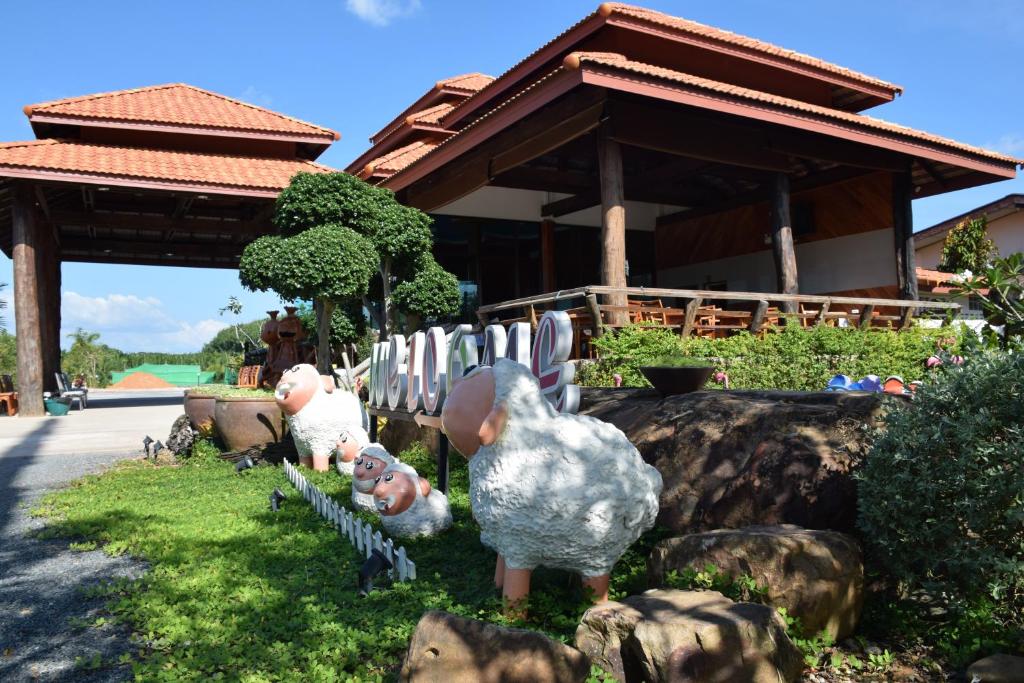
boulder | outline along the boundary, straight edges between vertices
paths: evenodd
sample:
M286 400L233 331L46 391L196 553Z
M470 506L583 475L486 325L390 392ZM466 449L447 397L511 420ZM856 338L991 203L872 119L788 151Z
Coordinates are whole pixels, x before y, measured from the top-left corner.
M620 681L663 681L694 683L728 681L771 683L796 680L802 669L801 653L786 635L784 621L771 607L749 603L736 603L715 591L651 590L618 602L607 602L589 609L584 615L575 635L576 647Z
M191 453L196 436L196 432L192 427L188 416L183 414L177 418L173 424L169 435L166 442L166 446L176 457L188 457Z
M414 632L401 671L401 680L416 683L517 683L574 682L586 680L590 670L589 661L581 652L533 631L503 627L434 610L424 613Z
M967 670L967 679L979 683L1024 683L1024 657L1001 654L995 654L977 661L970 665Z
M766 591L765 601L774 607L784 607L789 615L799 618L807 635L826 631L837 641L853 634L860 615L863 598L863 568L861 550L853 538L840 532L804 529L793 525L747 527L735 530L718 530L662 540L655 546L648 561L648 575L651 586L664 585L665 575L672 571L681 572L689 566L701 571L710 563L733 578L747 573Z
M867 451L865 427L874 425L886 400L900 400L880 394L852 393L757 391L704 391L664 398L652 390L628 389L587 389L582 392L580 413L614 423L636 446L646 461L660 470L664 483L658 523L677 533L765 524L791 523L808 528L853 531L856 517L856 486L851 475Z

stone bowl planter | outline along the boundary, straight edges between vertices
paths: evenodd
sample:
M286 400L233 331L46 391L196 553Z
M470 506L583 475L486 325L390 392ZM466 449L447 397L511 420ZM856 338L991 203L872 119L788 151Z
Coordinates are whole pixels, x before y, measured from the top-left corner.
M235 451L274 442L280 442L287 432L287 423L273 398L251 397L216 397L214 409L214 425L217 433L229 450Z
M196 390L186 390L184 397L184 411L194 429L204 433L212 430L214 425L214 413L216 396L201 394Z
M701 389L706 383L715 369L710 366L669 367L655 366L644 366L639 368L642 373L654 387L663 397L688 393Z

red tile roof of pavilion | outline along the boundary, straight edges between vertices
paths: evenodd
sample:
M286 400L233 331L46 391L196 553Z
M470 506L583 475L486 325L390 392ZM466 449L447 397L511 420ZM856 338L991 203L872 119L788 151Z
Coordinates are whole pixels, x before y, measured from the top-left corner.
M428 153L381 181L394 189L391 180L451 146L489 119L527 95L569 72L583 72L593 68L609 73L617 72L634 82L644 77L705 93L725 99L745 101L793 113L804 119L833 120L853 130L864 129L881 133L886 137L915 143L923 143L953 151L963 157L964 153L1005 164L1020 165L1022 161L1006 155L868 116L811 104L797 100L708 79L665 68L629 60L622 55L614 53L576 52L566 56L561 66L502 103L443 141ZM926 150L921 148L922 155L927 157Z
M436 143L420 140L398 148L373 160L356 174L362 179L375 178L385 178L402 169L428 153L436 147Z
M296 159L292 160L103 145L51 139L24 142L0 143L0 176L58 180L159 189L203 191L219 194L249 196L276 197L297 172L329 172L333 169L311 161Z
M244 132L290 138L311 139L328 143L341 137L335 131L187 84L175 83L75 97L26 106L25 113L34 121L94 122L116 128L118 124L163 126L187 130Z
M480 73L469 73L437 81L434 86L379 131L370 137L370 142L376 146L387 137L407 123L409 117L432 107L437 104L437 100L446 94L455 96L460 99L465 99L494 81L494 77Z

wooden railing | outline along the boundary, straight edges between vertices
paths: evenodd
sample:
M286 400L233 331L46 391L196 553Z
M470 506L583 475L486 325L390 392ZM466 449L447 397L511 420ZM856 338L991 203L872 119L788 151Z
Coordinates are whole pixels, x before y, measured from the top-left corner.
M593 285L480 306L476 315L483 326L496 320L505 323L524 321L534 325L546 309L559 308L569 314L581 337L600 337L604 329L639 323L678 330L681 335L723 336L743 330L756 334L792 320L803 326L834 325L873 329L906 329L915 315L937 316L959 308L957 303L836 296L633 287L619 288ZM627 305L601 304L598 298L604 295L625 295ZM796 312L785 313L787 307Z

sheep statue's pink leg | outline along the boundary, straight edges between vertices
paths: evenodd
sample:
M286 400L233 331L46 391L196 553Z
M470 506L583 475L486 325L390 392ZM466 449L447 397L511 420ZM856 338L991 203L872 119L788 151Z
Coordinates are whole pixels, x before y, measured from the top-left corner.
M503 595L506 605L506 615L525 618L526 614L525 603L530 591L530 582L532 570L528 569L517 569L505 567L504 574Z
M589 578L583 578L582 582L584 587L590 588L593 592L593 597L595 604L606 602L608 598L610 575L607 574Z
M502 555L498 553L494 578L495 587L499 589L503 588L505 576L505 561Z
M330 455L320 455L314 454L312 457L312 466L315 472L325 472L329 471L329 463Z

